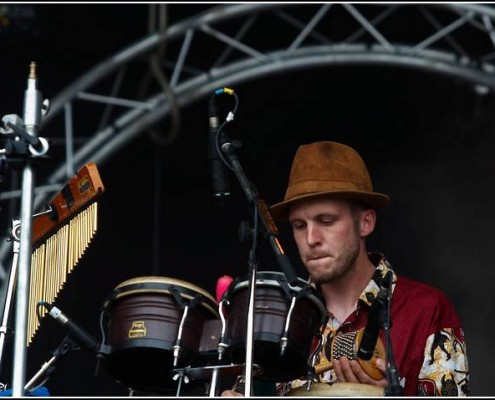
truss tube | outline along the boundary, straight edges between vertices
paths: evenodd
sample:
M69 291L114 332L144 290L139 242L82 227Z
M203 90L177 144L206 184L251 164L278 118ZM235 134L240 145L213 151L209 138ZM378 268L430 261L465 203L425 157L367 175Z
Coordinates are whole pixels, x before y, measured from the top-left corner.
M50 111L42 122L46 124L60 112L66 102L71 100L76 97L78 93L83 91L118 68L132 60L150 51L159 46L162 42L176 38L184 34L189 30L194 28L199 29L201 25L217 23L223 20L241 16L265 9L279 7L280 5L274 3L270 4L246 4L219 6L207 11L203 13L180 22L172 26L165 32L161 34L156 33L152 34L133 44L103 61L90 71L82 76L61 92L57 96L52 102Z
M49 121L60 112L66 102L72 100L77 94L109 74L120 66L145 53L157 47L164 41L172 39L183 34L190 29L199 29L201 25L218 23L223 20L241 16L268 9L280 7L282 5L275 3L269 4L243 4L220 6L216 7L201 14L190 18L171 26L165 33L159 34L155 33L135 43L100 63L88 73L82 76L64 90L52 101L51 110L44 119L43 124ZM495 19L495 10L483 5L461 4L432 4L431 7L442 7L454 10L461 13L467 11L471 11L477 14L487 15ZM296 6L298 4L284 4L283 7ZM383 4L384 8L388 5Z
M311 52L304 48L281 60L282 53L272 53L269 58L279 62L258 64L253 60L246 60L192 79L176 87L175 92L178 103L182 107L209 95L217 88L224 85L237 85L250 80L288 71L327 66L364 65L400 66L410 68L415 68L429 72L445 74L463 78L468 81L484 84L495 89L495 77L489 77L482 73L472 69L443 61L435 61L411 55L398 55L386 53L372 53L366 52L349 54L330 52L327 46L313 48ZM91 160L97 163L103 162L112 154L144 130L168 115L170 105L164 95L160 94L147 101L151 108L149 112L132 110L120 119L129 120L135 120L120 130L106 131L95 135L94 139L81 148L74 156L75 165L81 165ZM52 183L64 178L64 168L60 167L51 176L48 181ZM41 205L37 200L36 205Z
M264 63L250 59L218 69L213 69L204 74L183 83L174 88L180 105L184 105L208 95L215 89L224 84L235 85L253 79L283 71L323 66L358 65L391 65L415 68L437 73L460 77L495 89L495 78L490 74L459 63L433 59L430 55L436 51L408 55L406 50L391 53L382 48L380 52L375 49L352 52L335 52L335 45L310 48L301 48L287 56L286 51L271 54ZM270 4L243 4L219 6L172 26L164 33L149 36L100 63L92 70L77 80L58 95L52 103L51 110L42 123L46 123L54 117L64 108L65 104L77 98L78 94L118 68L135 58L159 46L162 42L184 34L192 29L198 29L205 25L271 8L280 7L278 3ZM94 139L77 151L74 155L74 167L88 160L103 162L134 137L160 119L166 117L170 110L167 100L162 95L155 98L155 102L150 111L131 110L108 127L96 133ZM472 12L495 18L495 10L482 5L460 4L434 4L430 6L448 8L460 13ZM64 178L67 172L65 167L58 167L49 178L50 187L54 186ZM37 195L34 206L36 208L48 199L48 191ZM5 276L1 263L5 256L6 246L1 246L0 251L0 275ZM284 3L284 7L297 5Z

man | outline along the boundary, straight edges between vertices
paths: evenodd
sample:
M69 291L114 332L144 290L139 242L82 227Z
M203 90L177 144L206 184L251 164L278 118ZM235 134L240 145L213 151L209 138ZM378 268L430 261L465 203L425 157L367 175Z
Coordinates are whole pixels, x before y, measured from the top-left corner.
M366 362L352 354L335 357L338 340L346 335L354 337L366 327L369 313L386 276L391 276L391 318L390 341L398 375L396 380L402 394L408 396L469 395L468 365L463 334L459 320L451 303L443 293L432 287L395 274L388 262L382 254L368 252L365 239L374 231L378 210L388 204L390 197L374 191L366 165L358 153L350 147L336 142L323 141L300 146L293 161L287 190L283 201L270 207L275 220L285 220L291 224L295 241L302 261L310 275L310 281L319 289L326 303L329 319L324 334L324 342L317 358L316 381L332 384L348 382L390 388L387 371L391 365L385 365L387 357ZM305 382L297 380L279 386L278 391L282 396ZM370 362L382 373L370 377ZM382 331L378 342L385 342ZM223 395L235 395L230 390Z

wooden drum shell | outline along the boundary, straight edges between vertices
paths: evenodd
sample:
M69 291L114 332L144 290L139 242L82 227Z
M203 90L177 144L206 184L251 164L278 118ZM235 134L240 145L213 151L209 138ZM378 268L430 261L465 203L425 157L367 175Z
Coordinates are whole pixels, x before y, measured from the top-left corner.
M302 377L308 372L309 359L316 334L320 331L326 311L322 301L313 288L309 288L307 283L301 280L296 287L291 288L291 296L304 288L310 292L296 300L290 320L287 345L284 355L281 354L281 342L290 305L290 301L284 293L281 287L281 282L284 278L281 273L273 272L258 272L256 281L253 342L253 363L259 365L263 370L259 378L264 380L285 381ZM229 298L227 330L229 345L226 351L233 363L245 363L247 314L247 308L249 296L248 282L244 281L233 285L231 290L226 294Z
M111 350L106 359L107 372L122 383L135 390L148 391L174 390L177 384L170 376L172 369L202 363L199 354L200 341L205 320L218 318L215 299L201 288L186 282L175 279L162 277L139 277L123 282L115 288L108 306L108 314L107 337ZM174 358L173 349L179 334L179 329L184 311L173 295L174 290L186 304L200 295L200 302L189 309L183 325L178 364L174 367L173 362Z

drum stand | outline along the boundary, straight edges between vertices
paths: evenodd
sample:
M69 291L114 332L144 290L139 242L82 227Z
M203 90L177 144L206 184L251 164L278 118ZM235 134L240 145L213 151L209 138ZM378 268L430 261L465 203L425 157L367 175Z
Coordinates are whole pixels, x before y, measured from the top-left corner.
M194 307L199 304L202 299L201 295L197 295L187 303L183 300L178 292L172 289L171 292L177 302L182 309L183 313L179 327L177 337L173 349L173 367L177 367L178 361L180 357L182 349L181 346L183 328L189 309ZM196 368L186 368L180 369L175 369L173 379L178 381L176 396L179 397L183 382L188 383L190 376L195 377L205 377L203 376L195 376L196 372ZM210 387L210 397L216 397L216 385L218 378L219 369L226 366L213 366ZM223 351L226 346L223 342L225 334L225 319L220 305L220 313L222 320L222 336L218 345L219 351L219 361L222 359ZM200 368L200 370L208 369L208 367L204 368Z
M224 351L228 344L225 342L226 326L226 322L223 310L225 305L227 301L226 299L222 299L219 304L219 313L222 325L221 334L217 348L218 352L218 362L221 363L223 358ZM217 393L217 385L219 369L219 366L214 366L212 374L210 381L209 393L209 397L216 397Z
M176 397L180 397L181 384L181 380L187 383L190 380L201 380L210 382L208 389L208 397L218 397L218 388L217 386L218 378L222 376L227 376L234 377L243 374L245 370L245 364L228 364L224 365L214 365L202 367L186 367L182 369L177 369L173 370L175 373L174 380L179 380L178 389L176 393ZM253 366L253 374L256 375L262 372L264 370L259 366L255 364Z
M194 368L188 367L173 370L174 373L173 380L178 380L178 385L176 393L176 397L180 397L180 394L183 382L187 383L191 380L209 380L208 397L218 397L218 385L217 387L218 380L220 376L237 376L243 373L244 365L232 364L228 365L222 364L224 352L228 345L225 341L226 339L226 322L223 310L225 304L228 300L224 299L219 304L219 313L222 325L221 329L221 333L217 347L218 355L217 364L203 367L198 367ZM255 375L262 371L261 367L255 365Z
M225 141L220 147L236 176L245 194L249 204L253 205L253 224L252 245L249 254L248 266L249 268L249 292L246 339L245 397L250 397L252 388L252 368L254 324L254 306L257 266L258 262L256 258L257 249L258 229L258 220L261 219L262 224L276 257L277 262L285 275L289 283L293 283L297 281L297 277L291 264L287 256L284 252L277 238L278 230L270 214L266 203L257 196L257 191L247 178L236 154L241 147L240 141L230 142L227 135L223 135ZM281 348L282 352L284 348L282 339Z

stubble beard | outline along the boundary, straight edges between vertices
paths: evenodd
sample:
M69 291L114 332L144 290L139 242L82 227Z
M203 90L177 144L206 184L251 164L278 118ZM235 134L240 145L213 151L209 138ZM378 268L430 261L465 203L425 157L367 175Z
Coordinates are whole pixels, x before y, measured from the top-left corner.
M359 254L360 246L359 238L356 238L343 249L344 250L339 257L328 261L335 264L320 274L311 274L311 281L317 285L334 282L343 276L352 269Z

